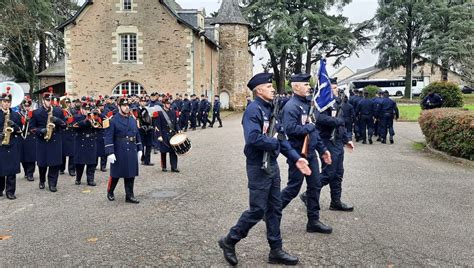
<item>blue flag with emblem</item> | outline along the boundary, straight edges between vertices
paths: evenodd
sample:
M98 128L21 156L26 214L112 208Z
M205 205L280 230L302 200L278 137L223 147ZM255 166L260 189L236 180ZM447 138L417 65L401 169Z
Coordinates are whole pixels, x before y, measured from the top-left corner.
M331 83L326 68L326 59L320 59L320 67L318 75L319 81L318 91L314 99L315 105L319 112L323 112L324 111L335 103L335 99L331 87Z

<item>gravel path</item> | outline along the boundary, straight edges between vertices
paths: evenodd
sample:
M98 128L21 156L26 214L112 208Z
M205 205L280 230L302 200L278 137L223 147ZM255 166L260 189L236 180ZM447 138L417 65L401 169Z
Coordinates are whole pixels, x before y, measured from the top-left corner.
M107 201L105 193L108 173L96 172L98 187L76 186L72 177L65 175L60 176L57 194L38 189L38 177L32 184L18 175L17 184L17 200L11 201L0 197L0 236L12 236L0 242L0 264L5 265L64 266L103 265L126 266L134 265L175 266L227 266L216 241L226 233L248 204L243 149L243 137L240 122L241 114L233 114L224 120L224 127L188 132L194 146L191 155L180 158L181 174L163 173L158 166L140 168L141 175L136 181L135 193L141 202L138 206L124 203L123 181L118 184L115 203ZM299 256L302 265L438 265L474 265L474 233L473 226L474 182L473 169L446 162L412 148L412 141L422 141L423 137L417 123L396 123L396 145L358 145L355 152L346 154L346 177L343 186L343 201L355 205L355 211L351 213L329 211L329 188L324 188L321 199L322 221L332 226L335 231L330 235L305 233L306 216L303 205L295 199L283 213L282 230L285 249ZM259 223L245 240L238 244L237 251L241 266L265 266L268 250L263 223ZM287 166L281 157L282 183L287 181ZM159 157L152 155L154 162L158 164Z

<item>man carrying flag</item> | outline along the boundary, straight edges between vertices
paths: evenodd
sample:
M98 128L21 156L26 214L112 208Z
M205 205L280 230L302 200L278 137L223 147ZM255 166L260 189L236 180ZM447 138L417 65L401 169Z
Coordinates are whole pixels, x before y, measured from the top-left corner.
M318 193L324 185L330 184L331 198L330 210L349 211L353 211L353 207L345 204L341 201L342 187L342 183L344 171L343 165L344 157L344 145L352 151L354 147L352 140L352 133L347 132L346 130L341 107L342 103L337 86L337 78L332 79L328 76L326 68L326 59L321 59L320 63L318 92L315 98L315 105L317 109L316 114L317 121L316 126L320 133L321 139L330 152L332 160L332 164L323 164L321 176L321 183L318 187ZM305 192L300 197L306 205L307 198Z

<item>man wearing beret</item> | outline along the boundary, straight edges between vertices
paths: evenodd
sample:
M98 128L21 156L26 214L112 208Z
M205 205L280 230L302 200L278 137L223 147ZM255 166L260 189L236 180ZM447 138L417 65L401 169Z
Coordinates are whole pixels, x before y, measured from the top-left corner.
M310 122L311 94L311 88L309 83L311 76L310 74L297 74L292 76L290 81L294 94L286 103L283 109L282 116L282 123L288 136L288 140L293 149L299 152L303 152L303 146L307 146L307 151L306 156L313 174L305 176L294 163L289 163L288 178L288 184L286 188L282 190L281 196L283 209L296 197L300 191L304 178L306 178L307 190L307 211L308 221L306 227L307 232L316 232L328 234L332 232L332 228L319 221L319 196L318 187L321 184L319 170L319 155L321 155L325 163L331 164L331 155L319 136L319 131L316 129L315 122ZM303 145L307 137L311 141L307 145Z
M317 112L317 127L320 132L320 135L325 145L331 153L332 163L324 165L320 177L321 183L318 187L318 192L320 192L322 187L329 184L331 195L331 202L329 210L348 211L353 211L353 207L344 203L341 201L342 189L342 184L344 173L344 169L343 165L344 159L344 146L351 150L355 149L352 140L352 134L348 132L345 127L345 122L342 114L336 115L339 108L342 103L337 86L337 80L331 79L332 94L336 97L336 101L333 107L330 107L321 113ZM301 199L306 203L307 195L303 192ZM335 137L332 136L334 132Z
M247 108L243 116L242 123L244 132L245 146L244 151L246 158L246 167L248 179L249 197L249 209L243 212L235 226L231 228L228 234L219 240L219 245L223 250L224 258L232 265L236 265L238 262L234 247L241 239L245 238L252 227L265 217L265 221L267 232L267 239L270 245L269 262L290 265L298 264L298 257L289 255L282 248L282 239L280 233L281 210L280 183L280 174L278 164L276 160L280 152L286 156L289 162L294 163L303 174L310 175L311 171L308 166L308 162L303 158L289 145L282 127L277 125L278 135L274 137L268 137L268 133L273 110L272 100L276 94L272 84L272 74L266 73L261 73L254 76L247 85L253 91L256 98ZM263 156L266 151L270 154L268 169L262 169Z

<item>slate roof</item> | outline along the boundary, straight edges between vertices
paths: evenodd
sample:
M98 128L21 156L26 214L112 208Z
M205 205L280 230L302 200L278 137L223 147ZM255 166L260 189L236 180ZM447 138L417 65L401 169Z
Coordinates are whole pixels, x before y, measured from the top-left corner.
M218 16L214 19L212 23L215 24L237 24L246 25L250 26L250 24L243 16L241 12L240 7L238 3L238 0L223 0L223 1L220 8L218 12Z
M40 77L53 77L58 76L60 77L65 76L65 62L64 57L54 64L50 66L45 70L41 72L36 76Z

